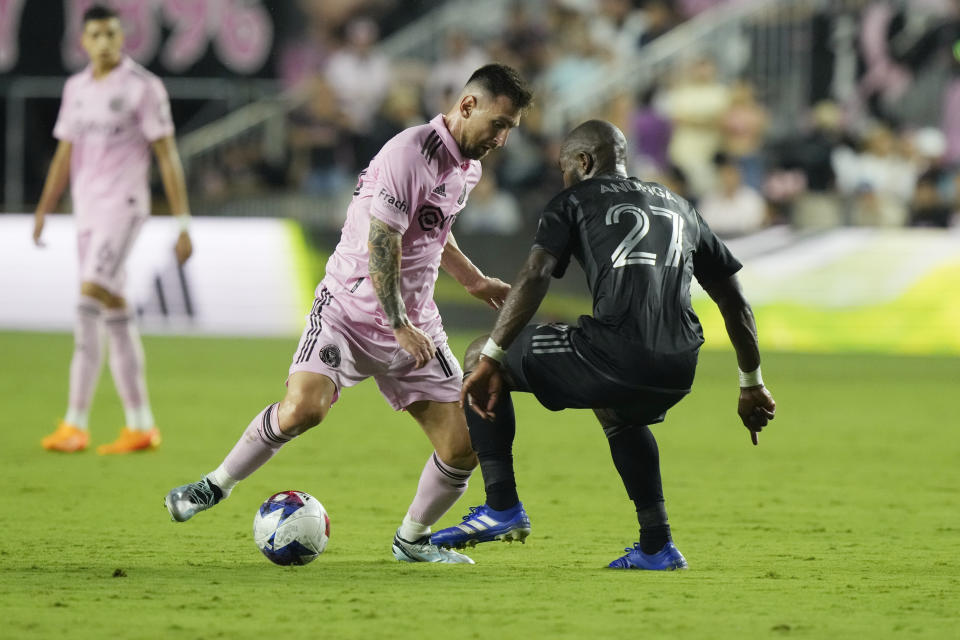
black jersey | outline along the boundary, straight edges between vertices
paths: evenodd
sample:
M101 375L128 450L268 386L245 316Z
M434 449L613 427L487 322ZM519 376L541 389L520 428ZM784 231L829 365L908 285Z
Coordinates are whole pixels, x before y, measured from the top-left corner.
M572 255L583 267L593 299L593 316L581 316L578 330L570 337L576 351L606 377L623 384L670 389L688 389L692 383L698 350L703 341L702 328L690 302L691 278L706 281L729 277L742 267L689 203L659 184L606 174L583 181L554 197L541 216L534 244L559 259L553 277L563 277Z

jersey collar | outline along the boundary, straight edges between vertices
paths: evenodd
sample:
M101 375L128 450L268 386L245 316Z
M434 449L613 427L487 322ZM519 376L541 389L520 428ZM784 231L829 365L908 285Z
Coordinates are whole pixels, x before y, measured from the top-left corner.
M101 81L113 78L117 71L124 70L128 70L132 68L134 62L130 56L122 53L120 61ZM83 70L83 72L88 80L94 80L93 73L93 64L89 62Z
M442 141L444 146L450 154L454 161L460 168L465 169L469 166L470 160L464 157L459 147L446 125L443 114L439 114L430 121L430 124L439 135Z
M591 177L592 179L597 178L602 179L623 180L627 180L632 178L626 174L622 174L614 172L603 172L595 175Z

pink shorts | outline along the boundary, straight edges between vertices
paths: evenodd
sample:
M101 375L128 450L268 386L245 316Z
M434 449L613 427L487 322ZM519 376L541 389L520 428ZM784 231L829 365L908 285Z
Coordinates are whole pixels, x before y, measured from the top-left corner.
M81 282L91 282L100 286L116 296L123 297L126 276L125 262L146 220L146 216L123 216L114 225L82 228L78 231L78 254L79 266L78 273Z
M355 385L369 377L374 378L383 396L394 410L402 410L417 401L454 402L459 400L463 371L450 350L443 331L433 337L437 348L434 358L421 369L415 368L415 358L400 347L392 334L373 324L361 324L349 321L341 306L327 289L323 288L315 300L289 370L290 375L301 370L326 375L336 384L337 390L334 403L342 389Z

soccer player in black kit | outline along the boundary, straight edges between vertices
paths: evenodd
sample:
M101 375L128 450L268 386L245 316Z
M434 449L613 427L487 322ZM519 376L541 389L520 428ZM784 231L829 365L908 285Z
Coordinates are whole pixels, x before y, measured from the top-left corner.
M660 185L626 176L626 140L617 126L593 119L572 130L561 146L559 163L566 189L550 202L541 216L534 244L489 337L478 338L468 349L464 365L469 373L461 392L472 440L483 473L487 503L472 508L461 524L433 533L431 543L456 548L494 540L524 540L530 532L530 521L517 494L512 457L515 424L511 391L532 392L546 409L593 408L607 437L614 463L631 499L635 502L641 539L608 566L619 569L672 570L686 568L687 562L672 541L663 498L657 443L648 425L663 421L666 412L690 391L703 334L690 302L690 282L694 276L720 308L740 369L739 415L756 446L761 429L774 417L775 401L762 383L755 321L735 275L741 266L688 202ZM593 316L581 316L578 325L528 325L547 292L551 277L562 277L572 256L583 266L593 298Z

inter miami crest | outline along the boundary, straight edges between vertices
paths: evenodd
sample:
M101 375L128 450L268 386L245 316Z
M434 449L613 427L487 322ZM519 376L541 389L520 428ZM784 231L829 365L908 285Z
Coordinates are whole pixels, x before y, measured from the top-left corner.
M340 364L341 360L341 356L339 348L335 345L325 345L320 351L319 356L320 360L327 365L333 368L337 368Z

